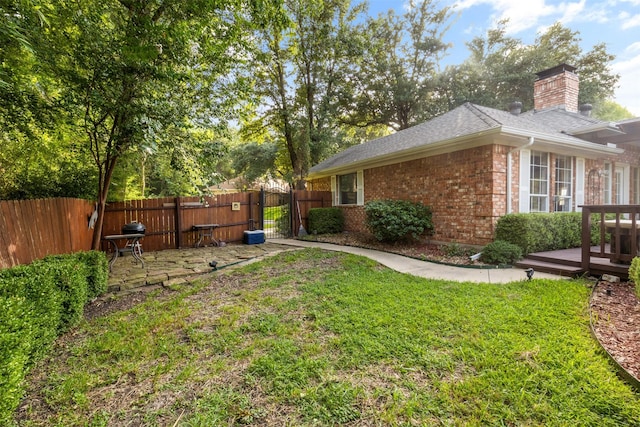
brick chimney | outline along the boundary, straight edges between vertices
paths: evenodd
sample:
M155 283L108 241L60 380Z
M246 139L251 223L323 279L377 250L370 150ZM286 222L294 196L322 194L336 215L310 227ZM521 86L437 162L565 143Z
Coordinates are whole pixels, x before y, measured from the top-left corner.
M566 111L578 113L579 78L574 72L576 68L566 64L561 64L557 66L535 74L539 77L534 83L534 109L539 110L559 106L563 106Z

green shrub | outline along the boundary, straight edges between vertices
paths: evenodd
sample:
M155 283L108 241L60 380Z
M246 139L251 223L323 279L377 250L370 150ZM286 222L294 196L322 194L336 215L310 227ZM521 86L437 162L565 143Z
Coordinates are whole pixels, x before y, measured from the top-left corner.
M509 214L500 218L496 225L495 239L505 241L519 246L524 254L535 252L581 247L582 241L582 212L559 212L557 213L543 213ZM591 245L599 244L600 237L599 230L599 215L593 215L591 223Z
M629 278L635 285L635 292L639 299L640 297L640 257L633 257L632 261L628 272Z
M331 208L314 208L309 210L308 217L308 225L309 229L308 232L314 234L334 234L343 232L344 228L344 223L345 221L343 211L338 208L333 207Z
M98 251L87 251L85 252L78 252L74 254L80 262L86 266L87 280L87 301L90 301L106 292L108 284L108 261L104 252Z
M99 252L87 252L69 255L51 256L28 265L0 270L0 425L6 425L23 394L23 380L29 369L34 363L45 355L58 335L76 324L81 320L85 303L105 290L108 271L106 256Z
M475 251L473 249L464 246L457 243L446 244L441 246L441 250L448 256L453 257L458 257L469 256L473 255Z
M503 264L512 264L522 258L522 249L517 245L508 242L497 240L485 246L482 252L481 257L482 262L489 264L494 264L498 265Z
M289 205L286 205L279 207L279 214L276 218L276 228L277 232L285 236L291 236L291 217L290 212Z
M0 425L8 425L11 414L18 405L24 393L22 383L27 372L35 331L32 312L32 308L26 298L14 296L1 296L0 301Z
M375 237L380 241L397 241L412 238L417 240L422 235L426 233L432 233L433 229L431 209L419 202L415 203L403 200L376 200L367 203L365 206L366 220L366 226Z
M59 333L64 332L81 320L85 303L88 301L87 294L88 283L87 278L88 277L87 268L77 257L66 255L56 255L47 257L34 263L42 264L41 268L46 271L48 276L52 278L57 288L61 295L62 303L60 314Z

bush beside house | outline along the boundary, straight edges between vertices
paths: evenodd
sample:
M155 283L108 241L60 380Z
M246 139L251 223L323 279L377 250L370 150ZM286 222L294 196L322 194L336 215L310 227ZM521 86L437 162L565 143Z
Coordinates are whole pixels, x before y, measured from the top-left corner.
M495 235L495 239L511 243L520 247L524 255L534 252L581 247L582 214L578 212L569 212L565 213L543 213L509 214L502 217L497 221ZM599 244L599 224L595 217L591 223L591 245Z
M329 208L313 208L308 211L308 222L309 232L313 234L330 234L343 232L345 219L343 211L341 209L334 207Z
M365 204L366 222L366 226L375 237L380 241L386 241L390 242L411 239L417 240L425 233L431 234L433 232L432 213L430 207L426 206L420 202L416 203L404 200L374 200Z
M105 291L107 286L108 266L105 254L101 252L81 252L76 254L51 256L24 266L18 266L0 271L0 424L5 425L18 404L23 394L23 380L30 367L39 359L44 356L57 336L77 324L82 318L84 305L89 301Z

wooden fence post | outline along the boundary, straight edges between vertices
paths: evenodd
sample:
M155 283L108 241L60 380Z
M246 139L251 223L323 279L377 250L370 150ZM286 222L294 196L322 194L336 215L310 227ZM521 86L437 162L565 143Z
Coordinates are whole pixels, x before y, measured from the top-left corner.
M175 197L175 213L176 243L177 249L182 248L182 226L181 203L181 197Z

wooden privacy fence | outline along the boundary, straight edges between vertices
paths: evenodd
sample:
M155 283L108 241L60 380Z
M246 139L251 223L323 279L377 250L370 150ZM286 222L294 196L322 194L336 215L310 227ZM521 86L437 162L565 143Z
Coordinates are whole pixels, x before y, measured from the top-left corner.
M111 203L106 206L103 235L120 234L123 225L135 221L145 225L146 233L142 243L145 251L153 251L194 246L197 240L197 233L192 230L192 226L203 224L220 224L214 232L217 239L227 242L241 241L245 230L252 230L256 228L259 216L258 192L244 192L208 197L187 197L148 199ZM108 247L103 243L103 249Z
M107 204L103 229L103 235L120 234L123 225L135 221L145 224L146 233L142 243L145 251L154 251L195 246L198 235L191 227L203 224L218 224L219 226L214 232L216 238L225 242L241 242L245 230L261 229L263 225L263 216L260 192L254 191L204 197L188 197L148 199ZM298 201L301 217L305 222L310 208L331 206L331 192L303 191L294 191L294 199ZM295 219L292 223L298 228L296 205ZM106 243L103 243L103 249L107 249Z
M260 201L260 192L256 191L206 197L176 197L109 203L106 208L102 236L121 233L123 225L135 221L145 224L146 234L142 242L145 252L194 246L197 240L197 233L192 230L193 225L206 224L220 224L214 232L216 238L225 242L238 242L242 240L244 231L262 228L264 218ZM88 227L89 219L94 209L94 204L85 200L65 198L30 200L0 201L0 269L28 263L52 254L70 253L83 250L90 250L93 230ZM315 207L326 207L331 205L331 192L295 191L293 195L285 194L289 199L298 203L289 210L293 217L291 223L296 231L299 226L297 211L298 205L304 226L308 227L308 210ZM107 244L103 241L103 250L108 250Z
M83 250L89 250L91 246L92 230L88 226L88 220L94 208L92 203L85 200L66 198L49 199L0 201L0 269L28 263L52 254L70 253Z

